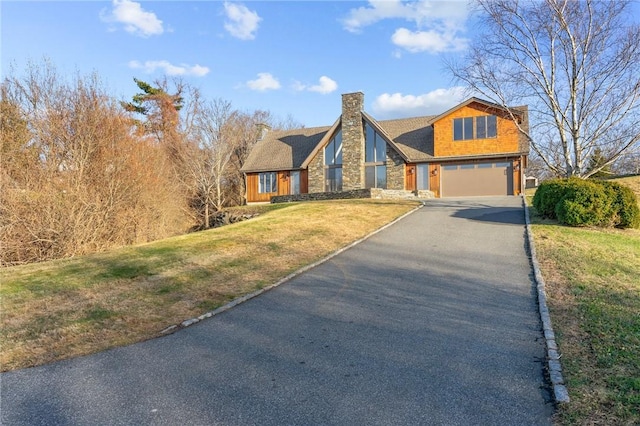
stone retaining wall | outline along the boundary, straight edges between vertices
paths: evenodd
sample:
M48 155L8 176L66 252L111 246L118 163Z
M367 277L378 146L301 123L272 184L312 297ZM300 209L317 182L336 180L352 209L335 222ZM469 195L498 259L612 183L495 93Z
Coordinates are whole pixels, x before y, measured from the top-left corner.
M413 199L411 200L435 198L433 192L426 190L422 190L414 192L403 190L387 190L376 188L362 189L338 192L321 192L304 194L273 196L270 203L279 203L322 200L372 198L373 199Z
M273 196L271 199L271 203L278 203L302 201L328 200L337 199L348 199L371 198L371 189L359 189L355 190L338 192L322 192L303 194L291 195Z

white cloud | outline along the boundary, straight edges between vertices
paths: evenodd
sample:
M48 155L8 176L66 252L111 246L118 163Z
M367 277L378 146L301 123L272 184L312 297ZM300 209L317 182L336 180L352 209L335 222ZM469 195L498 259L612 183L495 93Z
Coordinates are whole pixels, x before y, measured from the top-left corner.
M316 92L323 94L327 94L332 92L336 90L338 86L336 82L330 78L326 76L321 76L319 80L319 84L312 86L307 90L311 91Z
M255 32L257 31L259 23L262 19L255 11L251 11L245 6L241 4L236 4L225 2L224 5L226 15L228 20L225 22L224 27L232 36L244 40L251 40L255 38Z
M468 14L468 8L465 2L455 1L420 0L416 1L390 0L369 0L369 5L350 10L349 14L342 22L346 30L355 33L361 32L365 27L387 19L402 19L415 24L416 30L412 31L405 28L398 28L392 36L391 39L394 44L412 53L421 52L438 53L446 51L455 51L464 49L467 45L467 40L457 35L465 30L465 24Z
M454 32L438 32L433 30L425 31L411 31L405 28L398 28L392 36L392 42L396 45L412 53L422 52L437 53L451 51L460 51L466 49L468 44L468 40L464 38L456 37Z
M112 4L113 8L110 13L103 10L100 15L101 19L105 22L110 23L119 23L124 25L124 29L128 32L139 36L146 37L153 35L158 35L164 32L162 21L158 19L155 13L143 10L140 4L130 0L113 0Z
M404 95L400 93L389 94L385 93L377 97L373 104L373 112L381 118L396 118L412 116L431 115L439 114L445 111L459 103L464 99L465 91L463 87L454 87L446 89L438 89L422 95Z
M281 86L278 80L269 73L258 73L258 79L248 81L246 84L251 90L261 91L274 90L278 90Z
M369 0L369 7L361 7L351 10L348 17L342 20L345 30L352 32L360 32L363 27L373 24L381 20L401 18L410 19L414 18L414 9L410 4L405 4L399 0Z
M306 90L323 94L328 94L334 92L338 87L337 82L330 78L326 76L321 76L319 79L319 84L310 86L305 85L298 81L294 81L292 86L293 90L298 91L302 91Z
M165 60L153 61L146 61L143 63L133 60L128 64L131 69L140 69L149 74L153 73L157 70L161 70L166 74L170 76L190 76L202 77L208 74L211 70L207 67L196 64L192 66L186 64L174 65Z

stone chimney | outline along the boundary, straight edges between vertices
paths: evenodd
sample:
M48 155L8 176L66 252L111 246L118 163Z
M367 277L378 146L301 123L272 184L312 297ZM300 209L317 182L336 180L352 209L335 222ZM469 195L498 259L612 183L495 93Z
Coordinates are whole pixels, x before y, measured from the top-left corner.
M258 132L257 137L257 141L260 141L264 139L267 133L271 130L270 126L264 123L257 123L256 126Z
M364 187L363 176L363 169L364 135L362 113L364 106L364 94L361 92L342 94L342 142L343 146L342 153L343 166L342 170L343 176L343 190L347 191L355 189L360 189Z

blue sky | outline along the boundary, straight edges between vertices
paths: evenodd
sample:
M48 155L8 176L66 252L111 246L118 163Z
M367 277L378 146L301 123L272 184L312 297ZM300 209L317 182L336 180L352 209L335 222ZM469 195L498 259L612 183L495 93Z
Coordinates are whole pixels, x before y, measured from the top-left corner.
M463 100L462 88L455 86L443 65L442 57L462 54L472 36L472 21L465 1L285 1L149 1L114 0L110 1L43 1L4 1L0 3L1 25L1 64L3 78L13 63L19 76L29 60L38 62L45 56L64 74L97 72L115 97L129 100L137 91L133 77L150 82L163 76L179 76L202 91L207 98L224 98L241 110L265 109L282 118L289 115L308 127L332 124L340 113L341 94L356 91L365 92L365 110L378 119L437 114Z

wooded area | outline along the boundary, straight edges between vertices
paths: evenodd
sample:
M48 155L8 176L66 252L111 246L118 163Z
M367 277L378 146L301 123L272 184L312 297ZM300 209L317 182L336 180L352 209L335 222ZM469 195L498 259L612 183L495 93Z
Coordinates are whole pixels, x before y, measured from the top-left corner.
M151 84L138 80L134 81L140 91L130 101L121 101L110 95L98 75L76 75L71 79L61 76L53 65L46 62L29 64L23 75L10 74L0 85L0 267L85 254L113 247L150 241L196 229L208 229L211 214L225 207L244 204L244 180L240 169L257 136L257 124L264 123L276 128L296 126L292 118L279 122L267 111L258 110L250 112L236 110L229 101L204 99L198 90L181 80L162 79Z

